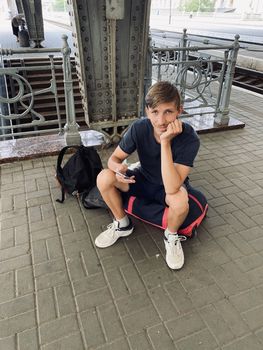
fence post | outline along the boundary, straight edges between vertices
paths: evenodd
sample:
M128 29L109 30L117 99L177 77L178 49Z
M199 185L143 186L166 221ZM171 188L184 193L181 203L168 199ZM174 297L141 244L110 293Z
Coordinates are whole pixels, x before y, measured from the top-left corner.
M63 55L63 71L65 96L66 118L66 123L64 127L66 144L69 145L81 145L81 138L80 134L78 130L80 126L76 122L75 114L75 110L73 90L71 67L70 56L71 50L67 42L68 36L64 34L62 36L63 43L61 51Z
M187 74L187 67L185 62L187 61L188 53L186 50L188 43L187 29L185 28L184 27L182 36L180 41L179 42L179 47L181 48L185 48L185 50L182 50L178 52L178 54L177 75L180 75L181 80L180 78L179 84L180 88L180 94L183 102L185 99L186 82ZM183 69L185 65L186 69Z
M240 46L239 43L239 36L240 38L239 34L235 35L235 39L233 45L233 47L228 57L228 61L230 61L227 66L227 68L223 85L221 93L220 103L215 115L215 123L221 125L227 125L229 121L229 105L232 86L233 79L234 75L235 67L237 59L238 51Z

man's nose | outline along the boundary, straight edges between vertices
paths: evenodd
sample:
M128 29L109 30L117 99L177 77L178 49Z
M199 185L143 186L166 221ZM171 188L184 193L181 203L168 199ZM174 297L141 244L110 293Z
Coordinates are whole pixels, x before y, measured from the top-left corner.
M160 113L158 117L159 124L164 124L166 121L165 114L164 113Z

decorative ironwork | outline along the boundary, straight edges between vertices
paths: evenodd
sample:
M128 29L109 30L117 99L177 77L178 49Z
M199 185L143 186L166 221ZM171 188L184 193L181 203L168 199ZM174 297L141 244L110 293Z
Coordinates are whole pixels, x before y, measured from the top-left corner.
M61 66L55 66L53 60L53 56L49 55L50 62L50 66L34 67L0 68L0 76L5 76L6 81L8 81L12 87L12 89L15 93L15 96L1 97L0 95L0 103L10 105L10 112L8 115L0 114L0 118L11 121L10 125L2 126L1 129L2 133L1 137L13 136L12 137L37 133L33 128L33 131L18 132L17 129L22 130L38 126L40 129L36 131L40 133L46 130L41 131L41 127L50 126L56 124L58 125L58 129L60 132L62 128L61 125L60 112L56 94L56 85L55 68L61 68ZM48 120L34 109L34 101L36 96L47 94L48 93L52 93L56 101L57 117L53 120ZM37 71L50 69L52 77L50 81L50 87L38 90L34 90L28 80L22 75L27 71L31 71L35 70ZM22 112L14 113L15 110L20 110Z
M0 103L2 106L0 116L0 138L3 139L13 138L21 136L29 136L43 134L41 133L59 132L63 131L58 98L57 87L56 70L63 69L66 113L66 123L64 127L66 144L80 144L81 140L78 130L78 125L75 119L75 111L71 70L70 53L71 51L68 45L67 36L63 34L62 38L63 42L63 48L47 49L41 49L42 54L44 52L50 53L49 56L50 65L37 66L0 67L0 81L9 82L11 87L10 92L6 89L6 92L1 89ZM34 104L36 96L45 95L49 98L51 93L55 101L56 111L55 115L50 118L46 118L45 115L40 113L34 109ZM47 71L51 71L50 85L46 88L40 89L34 89L28 80L26 74L34 72ZM16 49L12 50L8 49L2 49L1 52L2 57L6 55L21 53L31 54L41 51L37 49ZM63 57L63 65L55 65L53 52L61 53ZM6 115L2 111L8 112Z
M105 37L104 28L100 34L106 38L106 43L102 48L97 47L98 52L103 49L105 62L95 62L95 53L91 53L92 45L76 52L79 75L83 102L88 118L88 126L105 134L111 142L118 142L129 125L143 114L143 100L144 94L153 80L171 80L180 90L184 104L184 112L182 116L213 115L216 123L221 124L227 124L229 120L229 102L234 72L239 45L237 35L231 45L191 46L185 30L178 47L170 48L158 48L150 45L148 58L142 55L143 59L135 55L140 38L144 38L146 31L146 24L142 33L138 34L137 21L134 17L135 24L130 32L134 34L130 40L135 40L133 51L126 53L126 59L121 64L120 43L127 37L120 34L120 29L128 27L124 19L123 27L113 19L104 20L105 30L110 32L110 38ZM36 134L50 132L50 128L40 130L42 126L58 125L58 131L62 130L56 85L55 70L58 66L54 64L53 55L49 54L52 76L49 87L38 91L34 91L24 75L25 71L46 69L48 67L24 67L0 68L0 77L9 77L10 81L18 87L15 93L11 96L3 95L0 99L0 103L16 106L7 116L2 112L0 113L2 138ZM65 99L67 122L65 127L67 143L81 143L75 116L74 101L71 75L70 50L67 41L67 36L63 36L63 49L52 49L52 52L60 52L63 56L63 63ZM36 96L47 92L52 93L56 101L58 119L48 120L34 109L34 100ZM14 50L2 49L1 54L46 52L50 54L50 49L18 49ZM91 35L91 28L80 27L81 31L85 34L84 38L88 43ZM142 8L136 3L135 8L129 8L128 14L133 11L137 12ZM215 50L223 51L223 57L217 57L213 54ZM146 14L149 3L145 1L142 5ZM98 3L98 11L105 12L105 8ZM18 102L23 109L22 113L17 107ZM132 68L122 68L126 65L132 64ZM30 131L23 131L29 127L35 127ZM78 14L75 24L77 26L79 18ZM221 69L215 69L220 64ZM27 120L29 114L32 120ZM113 73L115 78L111 79ZM85 21L82 15L81 20Z
M191 46L186 34L185 29L183 35L178 47L172 48L162 48L152 47L149 53L152 58L152 79L157 81L162 80L168 80L174 83L180 91L184 105L184 113L181 115L188 117L198 115L213 114L217 124L227 124L229 120L229 102L234 72L238 50L239 50L238 35L236 35L235 39L231 45L225 46L220 45L206 46ZM214 50L219 50L224 53L222 58L215 57ZM213 69L221 65L221 69ZM212 90L217 92L212 95Z

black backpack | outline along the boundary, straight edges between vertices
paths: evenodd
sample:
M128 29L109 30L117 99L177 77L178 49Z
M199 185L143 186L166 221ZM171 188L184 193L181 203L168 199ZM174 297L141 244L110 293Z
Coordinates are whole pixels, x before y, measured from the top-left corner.
M67 146L62 149L58 155L56 171L56 177L58 181L61 186L62 198L57 200L57 202L63 203L65 199L65 193L73 195L78 195L84 192L87 193L96 185L96 180L97 176L102 169L102 163L99 155L94 147L86 147L82 145L80 146ZM75 148L76 152L71 156L63 167L62 166L63 158L69 148Z

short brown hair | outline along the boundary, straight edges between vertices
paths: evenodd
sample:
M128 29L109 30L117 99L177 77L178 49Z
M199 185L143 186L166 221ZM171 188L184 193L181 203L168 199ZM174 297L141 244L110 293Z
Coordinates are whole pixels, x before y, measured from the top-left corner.
M178 110L180 108L181 104L181 100L179 92L175 85L167 81L160 81L151 86L145 98L146 107L155 108L159 105L159 104L164 103L174 102Z

